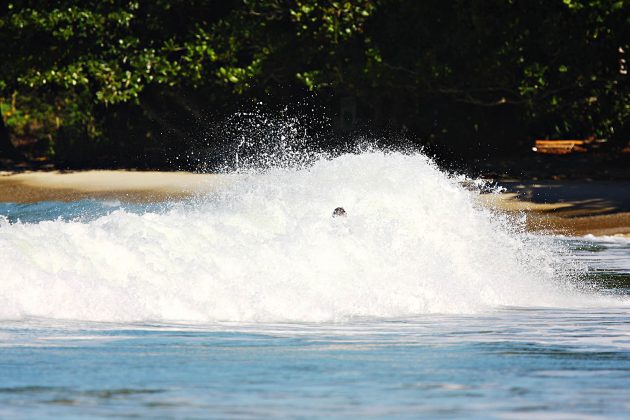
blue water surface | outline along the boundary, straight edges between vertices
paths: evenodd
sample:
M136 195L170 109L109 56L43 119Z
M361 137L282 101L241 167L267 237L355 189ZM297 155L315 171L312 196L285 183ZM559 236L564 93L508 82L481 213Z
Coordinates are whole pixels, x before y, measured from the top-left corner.
M0 202L0 216L3 216L9 223L36 223L49 220L56 220L88 222L109 214L117 210L122 210L133 213L142 214L148 212L163 212L175 205L182 205L179 203L148 203L144 204L134 203L124 203L117 200L105 201L91 199L67 202L54 202L16 203Z
M168 326L53 323L42 319L2 324L0 415L15 418L122 416L200 418L261 418L365 417L384 418L449 417L508 417L527 418L544 414L555 418L582 415L626 418L630 408L630 341L627 310L570 311L506 309L482 316L425 316L415 319L381 321L366 320L340 325L329 324Z

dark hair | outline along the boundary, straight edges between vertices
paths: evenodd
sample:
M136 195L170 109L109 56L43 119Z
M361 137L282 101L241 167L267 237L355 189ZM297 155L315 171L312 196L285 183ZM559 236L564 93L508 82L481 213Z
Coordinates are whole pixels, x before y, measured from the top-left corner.
M333 213L333 217L342 216L346 216L346 212L344 208L342 207L338 207L334 209Z

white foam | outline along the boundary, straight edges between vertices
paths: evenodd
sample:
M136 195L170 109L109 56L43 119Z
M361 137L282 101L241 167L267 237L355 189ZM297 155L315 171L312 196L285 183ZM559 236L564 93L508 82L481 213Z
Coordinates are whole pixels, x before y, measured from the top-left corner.
M622 245L630 245L630 237L623 235L612 235L596 236L591 234L583 235L583 238L589 241L593 242L597 242L612 243Z
M177 207L163 213L136 214L119 210L90 222L47 221L36 224L0 224L0 260L2 287L0 291L0 318L40 317L100 321L317 321L342 320L357 316L396 317L429 313L473 313L503 306L569 306L593 304L601 298L579 293L566 285L571 269L537 238L513 232L506 221L474 205L472 193L441 172L422 155L387 154L374 152L321 160L308 170L275 169L260 173L226 175L221 189L197 204ZM334 207L344 206L347 218L331 218Z

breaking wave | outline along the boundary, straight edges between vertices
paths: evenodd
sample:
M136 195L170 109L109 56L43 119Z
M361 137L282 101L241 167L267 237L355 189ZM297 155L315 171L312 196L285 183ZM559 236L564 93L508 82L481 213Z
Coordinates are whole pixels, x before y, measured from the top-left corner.
M0 299L0 319L33 317L120 322L149 321L211 322L216 321L342 321L358 317L400 317L434 313L475 313L505 306L545 306L560 307L588 305L606 298L577 290L572 281L580 271L559 254L558 247L542 237L524 234L514 223L475 204L477 192L464 188L458 180L444 173L422 154L367 152L320 159L308 167L271 169L215 175L222 178L213 192L190 201L141 212L120 208L89 218L47 220L34 223L0 221L0 265L2 272ZM344 206L348 216L331 218L333 208Z

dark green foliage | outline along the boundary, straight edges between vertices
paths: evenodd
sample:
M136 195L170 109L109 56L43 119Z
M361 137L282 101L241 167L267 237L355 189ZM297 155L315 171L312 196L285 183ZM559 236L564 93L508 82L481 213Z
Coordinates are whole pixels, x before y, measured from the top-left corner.
M0 156L13 157L17 156L17 152L14 147L10 139L10 134L8 129L6 126L3 118L0 118Z
M491 152L517 152L530 144L533 137L601 137L622 143L630 138L630 84L621 64L630 43L630 2L615 0L359 0L350 2L327 0L169 0L135 1L99 0L11 1L0 7L0 103L18 102L17 109L29 118L7 122L15 136L28 131L51 140L56 157L77 163L158 164L160 151L177 154L186 148L185 140L191 138L189 126L209 112L226 113L248 99L289 103L312 90L336 114L341 99L351 97L361 119L373 127L406 128L424 143L469 154L486 144ZM37 125L37 130L25 130L26 125Z

